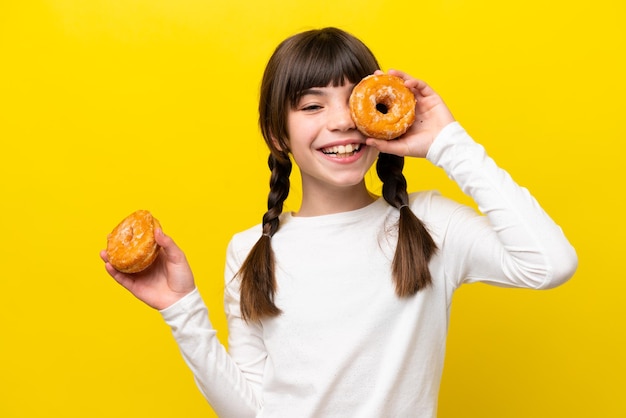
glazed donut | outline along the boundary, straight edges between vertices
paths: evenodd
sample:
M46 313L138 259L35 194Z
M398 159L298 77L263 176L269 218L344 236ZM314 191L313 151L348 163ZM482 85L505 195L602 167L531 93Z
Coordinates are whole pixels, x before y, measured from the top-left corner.
M369 137L388 140L396 138L404 134L415 120L415 109L416 103L414 95L404 83L402 78L386 74L370 75L362 79L354 88L349 99L349 105L352 118L358 130L365 135Z
M107 247L106 251L109 263L117 270L126 273L137 273L149 267L156 258L160 248L156 242L154 236L154 232L155 228L160 227L158 220L152 216L150 212L146 210L138 210L127 217L118 225L112 231L107 238Z

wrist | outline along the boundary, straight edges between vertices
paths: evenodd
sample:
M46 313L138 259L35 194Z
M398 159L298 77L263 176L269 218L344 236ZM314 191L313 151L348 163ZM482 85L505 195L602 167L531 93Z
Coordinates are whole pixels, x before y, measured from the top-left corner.
M189 289L180 291L174 291L170 293L165 297L161 300L154 304L153 308L161 312L168 309L173 306L178 304L188 296L196 291L196 287L195 286Z
M441 128L439 132L434 136L430 146L426 155L426 159L435 164L441 156L441 154L449 141L450 142L457 132L464 131L460 124L457 121L453 120Z
M162 313L171 310L175 309L177 306L184 305L186 300L190 299L192 295L198 292L198 289L195 287L190 290L186 292L175 292L170 295L170 297L164 299L154 306L155 309Z

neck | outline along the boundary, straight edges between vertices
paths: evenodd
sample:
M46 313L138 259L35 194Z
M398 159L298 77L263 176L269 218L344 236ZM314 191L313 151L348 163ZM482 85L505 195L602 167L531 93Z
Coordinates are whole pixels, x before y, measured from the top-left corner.
M322 191L315 191L307 190L303 186L303 195L300 210L294 216L304 217L325 215L350 211L362 208L374 202L378 198L368 191L364 181L358 185L349 187L331 188L327 188Z

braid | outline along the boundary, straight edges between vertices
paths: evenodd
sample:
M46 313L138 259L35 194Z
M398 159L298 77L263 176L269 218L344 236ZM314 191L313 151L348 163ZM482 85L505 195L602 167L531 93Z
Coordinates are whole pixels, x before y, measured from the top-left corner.
M279 217L283 209L283 204L289 194L290 184L289 178L292 168L291 160L286 154L279 157L269 154L268 165L271 171L270 184L270 190L268 198L268 211L264 214L262 222L263 234L252 248L238 273L241 277L241 295L240 306L243 319L247 321L257 321L265 316L277 316L282 312L274 303L274 296L276 289L274 270L274 256L271 246L271 238L279 228Z
M432 280L428 266L428 262L437 249L436 245L424 225L408 207L409 199L406 180L402 172L404 164L404 157L389 154L381 153L378 159L376 169L379 177L383 183L383 198L391 205L399 209L400 213L398 227L398 241L392 265L392 272L396 288L397 295L401 297L413 295L430 284Z
M270 190L267 204L268 210L263 217L263 234L273 237L279 226L279 217L283 209L283 204L288 196L290 188L290 174L292 169L292 165L288 156L278 159L271 153L268 159L268 165L271 171L270 182Z

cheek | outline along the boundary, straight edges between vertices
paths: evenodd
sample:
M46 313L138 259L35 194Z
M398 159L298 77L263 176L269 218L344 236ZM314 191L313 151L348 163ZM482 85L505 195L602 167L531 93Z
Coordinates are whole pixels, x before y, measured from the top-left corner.
M286 131L287 137L283 139L286 145L290 145L292 142L292 138L297 135L299 130L298 128L301 124L297 121L297 117L294 117L290 115L288 115L286 122Z
M367 151L368 153L367 157L366 158L368 162L368 167L372 167L376 162L380 153L378 150L372 147L369 147Z
M272 143L275 148L285 153L291 153L292 136L295 134L297 135L299 123L292 115L291 112L288 112L285 123L285 131L286 137L278 139L273 137Z
M305 146L311 142L315 137L317 132L315 126L308 120L304 118L293 117L288 119L287 128L287 133L288 137L286 141L292 149L299 146Z

